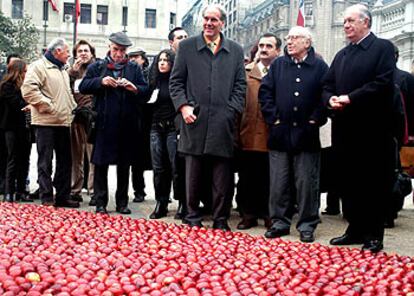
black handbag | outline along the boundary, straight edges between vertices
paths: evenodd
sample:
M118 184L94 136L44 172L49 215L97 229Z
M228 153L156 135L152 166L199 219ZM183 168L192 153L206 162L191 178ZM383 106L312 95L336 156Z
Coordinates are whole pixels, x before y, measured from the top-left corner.
M395 138L396 155L395 156L395 171L394 184L392 190L392 195L394 202L395 209L398 213L403 207L405 197L412 193L413 189L410 175L404 172L401 168L398 143Z

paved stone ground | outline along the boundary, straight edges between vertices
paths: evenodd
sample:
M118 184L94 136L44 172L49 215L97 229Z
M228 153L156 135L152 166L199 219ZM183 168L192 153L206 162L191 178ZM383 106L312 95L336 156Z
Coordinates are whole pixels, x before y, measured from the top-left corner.
M414 209L412 195L406 198L404 209L400 213L399 217L396 221L396 227L393 229L386 229L384 243L386 252L391 253L396 253L402 255L414 256ZM336 216L321 216L322 222L318 227L316 231L316 242L327 245L332 237L338 236L344 233L347 223L343 220L341 215ZM145 172L146 191L147 195L146 200L142 203L134 203L130 202L130 207L132 211L131 218L148 218L155 206L154 193L152 179L152 172ZM111 215L116 215L114 197L116 186L116 178L115 167L110 167L109 174L110 201L108 206L108 210ZM33 146L31 161L30 179L32 180L30 188L35 189L37 185L32 181L37 179L37 173L36 164L37 158L35 150L35 146ZM169 223L174 223L181 224L179 220L173 220L177 204L175 201L169 205L169 212L168 216L159 220ZM265 231L263 221L259 221L259 226L249 230L243 231L252 235L263 235ZM294 226L297 220L294 218L290 235L285 237L287 241L299 241L299 233L295 230ZM232 211L231 219L229 220L229 224L233 231L236 231L236 226L240 219L236 211ZM83 193L84 201L80 210L95 211L94 207L88 207L89 197L85 192ZM212 223L211 217L205 217L203 224L208 227L211 227ZM325 193L321 198L321 210L325 209ZM132 187L130 190L130 199L132 202L133 194ZM361 247L357 245L353 247Z

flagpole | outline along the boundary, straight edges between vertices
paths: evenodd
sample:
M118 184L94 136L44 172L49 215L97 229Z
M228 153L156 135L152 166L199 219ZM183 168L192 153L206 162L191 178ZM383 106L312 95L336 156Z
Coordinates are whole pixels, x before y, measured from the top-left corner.
M75 46L77 41L77 16L78 18L77 13L77 1L79 0L74 0L74 12L73 14L75 19L74 20L73 40L73 46Z

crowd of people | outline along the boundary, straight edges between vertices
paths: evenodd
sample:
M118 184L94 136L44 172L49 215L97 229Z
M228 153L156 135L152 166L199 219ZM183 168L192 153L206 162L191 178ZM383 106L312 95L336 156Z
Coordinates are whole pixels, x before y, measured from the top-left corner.
M7 57L7 71L0 83L0 110L2 181L5 202L23 201L30 202L37 195L43 205L77 208L83 200L81 192L85 182L91 205L96 207L96 212L106 214L109 199L108 182L108 167L116 165L117 184L115 196L116 212L130 215L128 190L131 170L134 195L133 202L143 202L146 196L143 172L152 169L156 205L149 218L158 219L166 216L172 195L179 205L175 217L192 226L202 227L203 215L212 214L213 228L230 231L228 224L234 193L241 217L237 229L248 229L256 226L262 218L266 227L265 237L274 238L289 234L293 215L298 214L297 228L302 242L314 242L316 228L320 221L320 195L322 191L328 192L328 207L321 214L336 215L340 213L339 199L342 201L342 211L349 224L345 234L330 241L332 245L363 244L363 249L377 252L383 248L384 226L392 226L397 213L387 214L399 165L398 149L414 135L412 113L405 112L414 102L414 79L411 74L397 69L398 52L391 42L377 37L371 31L371 14L364 5L358 4L347 8L344 15L344 31L349 44L339 51L329 67L313 46L311 32L305 27L292 27L286 36L284 49L280 37L270 33L263 34L252 49L251 57L245 57L242 47L221 33L226 21L226 12L220 5L209 5L203 11L203 32L190 38L182 27L174 28L168 35L170 47L159 52L151 63L143 49L128 50L133 44L123 31L109 35L109 49L105 57L99 59L92 44L85 40L79 40L73 49L69 67L70 49L65 39L57 38L51 41L44 56L29 65L17 55ZM32 142L37 144L38 192L30 195L26 190ZM321 126L331 126L327 133L332 145L321 148ZM55 173L51 170L54 155L56 160ZM239 177L235 185L235 171Z

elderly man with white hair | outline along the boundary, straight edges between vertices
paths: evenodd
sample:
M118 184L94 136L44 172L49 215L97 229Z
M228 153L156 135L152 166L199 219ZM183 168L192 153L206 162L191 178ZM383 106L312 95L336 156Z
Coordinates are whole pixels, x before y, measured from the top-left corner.
M70 199L71 183L71 150L70 127L73 118L72 111L76 105L70 87L69 76L66 70L66 64L70 54L67 42L62 38L57 38L51 41L44 56L30 65L21 89L23 97L30 105L32 120L32 124L35 128L38 157L38 173L39 193L42 204L74 208L79 207L79 203ZM52 167L53 151L56 156L56 171L52 182ZM56 196L54 200L53 185L56 189Z
M312 45L312 36L308 29L303 27L292 27L285 39L287 43L284 56L277 59L271 64L268 75L263 78L259 93L259 99L263 116L269 127L269 137L268 141L270 172L270 193L269 210L272 226L266 231L265 236L269 238L281 237L290 233L291 218L289 208L290 201L295 195L299 208L299 219L296 227L300 234L300 241L305 242L314 242L314 231L319 221L319 180L320 154L319 127L325 123L326 119L324 115L321 97L322 87L322 79L328 69L326 63L316 55Z

